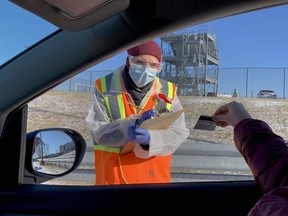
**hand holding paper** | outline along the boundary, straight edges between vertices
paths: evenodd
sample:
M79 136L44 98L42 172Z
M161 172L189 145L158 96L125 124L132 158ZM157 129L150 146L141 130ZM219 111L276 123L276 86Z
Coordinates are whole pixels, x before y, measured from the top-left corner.
M135 125L131 125L133 126L129 126L128 131L128 140L131 141L144 145L148 145L150 141L150 134L148 130L143 128L139 128Z
M130 126L128 129L128 140L131 141L144 145L145 145L149 144L150 140L150 134L148 130L144 128L139 128L140 125L145 121L151 118L157 114L157 110L152 109L144 112L143 113L140 118L140 119L136 121L135 125Z

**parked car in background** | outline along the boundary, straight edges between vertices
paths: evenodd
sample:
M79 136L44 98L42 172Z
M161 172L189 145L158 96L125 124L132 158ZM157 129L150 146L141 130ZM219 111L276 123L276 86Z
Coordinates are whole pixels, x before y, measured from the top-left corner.
M260 91L257 95L258 98L271 98L276 99L277 97L276 93L272 90L260 90Z

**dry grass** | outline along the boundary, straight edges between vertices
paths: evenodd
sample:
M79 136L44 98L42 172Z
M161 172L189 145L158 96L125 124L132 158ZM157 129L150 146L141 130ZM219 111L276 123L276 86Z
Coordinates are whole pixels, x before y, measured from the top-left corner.
M28 131L31 131L42 128L58 127L62 127L74 129L81 133L85 139L91 139L86 126L85 119L89 109L90 105L91 98L91 94L85 93L61 92L48 92L29 103L28 110Z
M189 128L193 128L199 115L203 114L212 115L216 109L220 106L233 100L243 103L243 104L252 115L254 118L261 119L267 122L277 134L287 138L288 118L287 119L288 104L288 100L272 99L245 98L205 97L207 98L199 97L181 97L182 103L186 112L186 121ZM216 130L212 132L210 131L199 131L191 129L191 137L198 139L204 139L212 142L219 143L233 143L233 131L231 126L224 128L216 128Z
M195 130L193 128L198 118L201 114L212 115L218 107L233 100L241 102L255 118L262 119L269 123L273 130L280 135L287 139L288 117L288 100L276 99L256 99L216 97L202 97L184 96L180 98L185 111L187 125L190 129L192 139L204 140L215 143L225 143L229 144L233 143L231 127L223 128L216 128L214 132L209 131ZM55 92L49 92L29 103L28 122L28 131L36 130L40 128L59 127L65 127L74 129L81 133L87 141L92 139L86 127L85 118L89 110L92 93Z

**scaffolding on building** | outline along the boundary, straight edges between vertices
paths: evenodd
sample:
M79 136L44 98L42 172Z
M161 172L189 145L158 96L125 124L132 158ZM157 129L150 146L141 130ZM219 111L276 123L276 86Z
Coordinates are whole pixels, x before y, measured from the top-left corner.
M216 45L216 37L212 30L209 26L198 26L196 31L190 28L160 37L161 41L161 48L163 52L163 70L158 76L166 80L174 82L177 86L177 95L191 95L198 96L217 95L218 71L218 53Z

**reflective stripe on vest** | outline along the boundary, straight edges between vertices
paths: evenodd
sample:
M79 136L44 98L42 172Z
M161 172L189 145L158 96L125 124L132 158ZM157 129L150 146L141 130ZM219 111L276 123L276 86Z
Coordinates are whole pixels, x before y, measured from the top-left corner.
M161 84L162 85L161 92L162 93L164 94L173 101L175 96L176 88L176 86L172 83L162 79L159 79L157 76L157 78ZM160 110L161 108L162 107L166 107L168 111L169 110L170 110L172 106L172 104L167 103L162 100L158 100L160 99L156 100L155 99L155 103L154 107L158 107L155 109Z
M99 150L109 152L119 153L121 149L117 147L110 147L99 145L94 145L94 150Z
M96 80L95 84L98 89L100 93L102 93L105 105L107 109L109 116L111 119L111 121L115 121L117 119L122 118L126 118L125 112L125 108L123 100L123 95L120 93L121 89L120 73L119 71L113 74L110 74L97 80ZM115 90L119 92L110 92L113 83L114 87L115 85Z
M105 105L109 114L112 122L120 118L126 118L129 116L126 116L123 94L121 90L121 80L120 76L122 71L118 71L108 75L97 80L95 83L98 89L103 96ZM160 91L173 101L175 96L176 89L175 84L162 79L156 77L155 81L158 86L160 81L162 87ZM165 106L169 111L171 109L172 105L158 98L154 102L154 106L158 111ZM115 91L110 92L112 85L114 85Z

